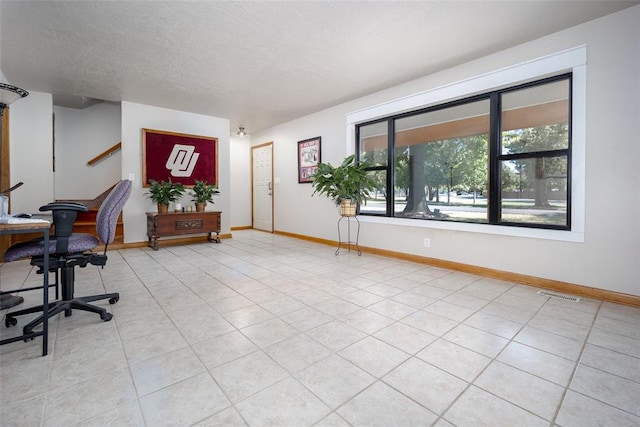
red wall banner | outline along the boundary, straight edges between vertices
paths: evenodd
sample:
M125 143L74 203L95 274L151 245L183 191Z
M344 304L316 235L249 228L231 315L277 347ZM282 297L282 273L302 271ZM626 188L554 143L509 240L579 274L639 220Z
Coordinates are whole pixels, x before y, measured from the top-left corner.
M149 180L178 182L186 186L191 186L195 184L195 180L205 181L209 183L217 185L218 158L217 153L218 138L147 129L142 129L143 187L148 187L150 184Z

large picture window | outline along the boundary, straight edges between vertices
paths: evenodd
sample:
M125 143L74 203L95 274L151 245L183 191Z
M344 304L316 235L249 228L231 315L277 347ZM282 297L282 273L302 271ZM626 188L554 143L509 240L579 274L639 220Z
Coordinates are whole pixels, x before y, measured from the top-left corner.
M356 149L360 159L371 163L370 173L375 176L379 188L360 208L360 214L417 219L561 229L570 230L571 74L564 74L467 98L356 125Z

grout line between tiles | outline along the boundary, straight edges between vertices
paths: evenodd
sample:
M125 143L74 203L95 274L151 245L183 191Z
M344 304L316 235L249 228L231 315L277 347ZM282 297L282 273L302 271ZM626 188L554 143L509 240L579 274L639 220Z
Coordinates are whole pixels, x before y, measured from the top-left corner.
M581 361L584 351L586 347L594 325L600 310L601 304L600 303L593 317L589 331L589 332L585 338L575 363L573 370L567 383L565 387L561 398L557 406L556 410L552 419L552 423L555 424L567 394L569 390Z

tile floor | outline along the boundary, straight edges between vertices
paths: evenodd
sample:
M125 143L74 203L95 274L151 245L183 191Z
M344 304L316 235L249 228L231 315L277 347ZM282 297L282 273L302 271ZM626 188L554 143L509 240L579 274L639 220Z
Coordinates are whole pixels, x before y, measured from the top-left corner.
M13 343L0 348L0 425L5 426L349 426L597 426L640 426L640 309L588 299L578 303L538 295L535 288L373 255L343 252L337 257L329 246L249 230L236 232L223 243L165 247L156 252L144 248L110 251L106 268L89 267L77 271L77 294L119 291L122 299L111 307L114 319L104 323L95 315L76 311L71 318L57 317L51 322L50 355L40 358L41 340ZM25 260L1 265L0 282L4 289L37 284L40 280ZM0 327L2 339L17 333L23 320L15 328ZM37 292L24 293L30 305L41 297Z

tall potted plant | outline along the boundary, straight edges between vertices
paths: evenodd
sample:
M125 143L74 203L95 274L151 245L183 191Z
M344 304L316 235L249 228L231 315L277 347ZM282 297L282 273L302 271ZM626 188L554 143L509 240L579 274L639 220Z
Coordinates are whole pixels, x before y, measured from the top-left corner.
M335 167L329 163L319 163L317 170L312 178L313 194L317 193L325 196L331 199L340 208L341 216L355 216L357 204L364 202L370 195L369 192L376 188L376 183L366 169L371 166L365 162L357 162L354 155L350 155L344 159L340 165Z
M216 186L216 185L207 183L207 181L203 181L195 180L195 184L191 190L192 195L192 199L195 203L196 208L196 212L204 212L206 207L206 203L214 203L213 198L216 195L220 193Z
M170 178L168 181L158 181L150 179L150 186L147 194L150 199L157 204L158 213L167 213L168 209L169 203L177 200L185 193L185 187L180 183L173 183Z

